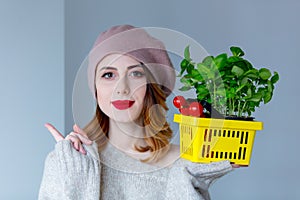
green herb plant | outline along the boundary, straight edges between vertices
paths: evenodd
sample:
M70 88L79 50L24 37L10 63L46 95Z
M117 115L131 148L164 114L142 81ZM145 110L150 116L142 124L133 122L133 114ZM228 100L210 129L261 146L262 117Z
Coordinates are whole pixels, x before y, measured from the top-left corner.
M182 91L186 91L191 89L195 89L198 101L204 100L211 104L217 111L226 116L248 117L259 107L261 102L268 103L272 98L274 89L274 85L279 79L279 75L277 72L271 73L269 69L265 68L256 69L250 62L243 57L245 54L241 48L232 46L230 49L232 55L228 56L225 52L216 56L206 56L201 63L194 63L190 56L189 46L187 46L184 51L184 58L181 63L181 70L179 74L180 80L184 85L179 89Z

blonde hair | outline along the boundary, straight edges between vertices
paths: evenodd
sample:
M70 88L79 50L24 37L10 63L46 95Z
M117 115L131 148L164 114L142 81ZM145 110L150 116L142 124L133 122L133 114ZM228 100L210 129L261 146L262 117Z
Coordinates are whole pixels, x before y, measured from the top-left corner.
M147 86L146 93L144 99L144 105L140 115L137 121L141 121L142 125L145 129L145 137L144 139L147 145L148 146L135 146L135 149L140 152L151 151L151 157L141 161L146 162L157 161L166 154L170 147L169 142L172 137L172 131L166 119L166 112L168 108L166 104L166 95L160 85L154 83L154 79L152 75L148 69L144 66L145 73L148 81ZM93 118L86 126L84 130L87 134L89 138L97 143L99 151L102 149L107 142L109 138L109 118L99 107L98 103L97 103L95 116ZM95 90L95 96L97 99L97 90ZM153 112L153 108L155 109Z

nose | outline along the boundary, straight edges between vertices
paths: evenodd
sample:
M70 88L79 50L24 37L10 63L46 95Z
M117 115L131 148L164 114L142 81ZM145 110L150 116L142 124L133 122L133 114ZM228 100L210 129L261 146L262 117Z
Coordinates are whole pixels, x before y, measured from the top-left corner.
M116 93L119 95L128 95L130 93L130 89L127 78L125 77L124 77L120 79L117 85L116 89Z

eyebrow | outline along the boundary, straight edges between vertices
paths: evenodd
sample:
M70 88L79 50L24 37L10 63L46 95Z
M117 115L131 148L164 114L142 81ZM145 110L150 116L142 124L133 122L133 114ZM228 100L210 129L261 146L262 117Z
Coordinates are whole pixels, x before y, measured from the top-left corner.
M109 66L106 66L102 67L99 71L110 69L108 70L119 70L115 67ZM133 69L131 68L142 67L143 69L143 64L141 63L142 64L132 65L127 67L128 70Z

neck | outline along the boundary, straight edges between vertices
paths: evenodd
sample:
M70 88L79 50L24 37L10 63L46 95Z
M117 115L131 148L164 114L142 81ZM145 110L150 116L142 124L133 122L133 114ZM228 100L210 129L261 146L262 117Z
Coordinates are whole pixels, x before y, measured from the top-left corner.
M129 153L135 151L134 145L135 146L146 146L146 142L144 140L145 135L144 132L144 128L140 126L133 122L127 123L123 123L114 121L110 118L109 127L109 141L115 146L121 150Z

